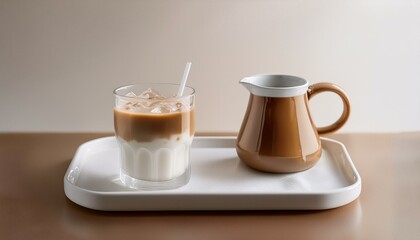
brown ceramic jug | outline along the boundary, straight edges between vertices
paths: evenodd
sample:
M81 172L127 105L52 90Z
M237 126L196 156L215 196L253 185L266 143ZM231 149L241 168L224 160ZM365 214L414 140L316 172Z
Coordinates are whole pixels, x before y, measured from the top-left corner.
M344 125L350 115L350 104L347 96L341 88L331 83L317 83L309 86L309 82L299 77L284 75L259 75L245 78L240 81L250 92L249 102L237 140L236 148L239 158L250 167L266 172L283 173L303 171L312 167L321 158L322 150L319 134L324 134L334 132ZM330 91L339 95L343 102L343 112L340 118L334 123L325 127L317 128L312 120L307 101L317 94L326 91Z

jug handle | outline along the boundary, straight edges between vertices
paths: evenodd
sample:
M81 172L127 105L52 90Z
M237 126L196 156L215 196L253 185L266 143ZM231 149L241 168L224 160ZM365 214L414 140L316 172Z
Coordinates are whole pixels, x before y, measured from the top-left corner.
M341 88L334 84L330 83L322 82L324 83L316 83L309 86L308 91L308 100L309 100L314 96L320 93L330 91L328 92L333 92L337 94L342 99L343 105L343 111L339 119L335 122L327 126L317 128L319 134L324 134L331 133L337 130L343 126L345 124L349 117L350 113L350 103L349 99L347 95Z

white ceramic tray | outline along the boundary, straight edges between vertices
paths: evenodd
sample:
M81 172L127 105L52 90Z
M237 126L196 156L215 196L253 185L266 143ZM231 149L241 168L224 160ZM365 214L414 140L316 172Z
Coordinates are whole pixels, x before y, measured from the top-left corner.
M79 205L96 210L119 211L181 210L257 210L328 209L338 207L351 202L359 196L361 189L361 179L343 143L322 137L323 154L319 162L312 168L303 172L288 174L273 174L260 172L247 167L237 156L235 148L235 137L195 137L191 153L191 179L187 185L177 189L152 191L134 190L126 187L119 181L119 163L118 146L113 136L90 141L80 146L75 155L64 177L64 190L68 198Z

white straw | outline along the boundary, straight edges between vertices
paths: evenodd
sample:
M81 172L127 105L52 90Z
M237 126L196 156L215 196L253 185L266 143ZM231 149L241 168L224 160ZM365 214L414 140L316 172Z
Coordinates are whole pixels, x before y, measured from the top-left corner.
M184 91L185 87L188 77L189 73L192 63L190 62L189 61L186 65L184 72L179 88L177 96L178 97L182 96Z

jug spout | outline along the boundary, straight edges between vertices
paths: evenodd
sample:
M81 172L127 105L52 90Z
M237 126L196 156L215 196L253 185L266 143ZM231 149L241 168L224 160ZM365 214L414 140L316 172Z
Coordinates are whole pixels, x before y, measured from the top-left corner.
M252 82L250 78L244 78L240 80L239 83L243 85L250 93L252 93L252 89L254 84Z

